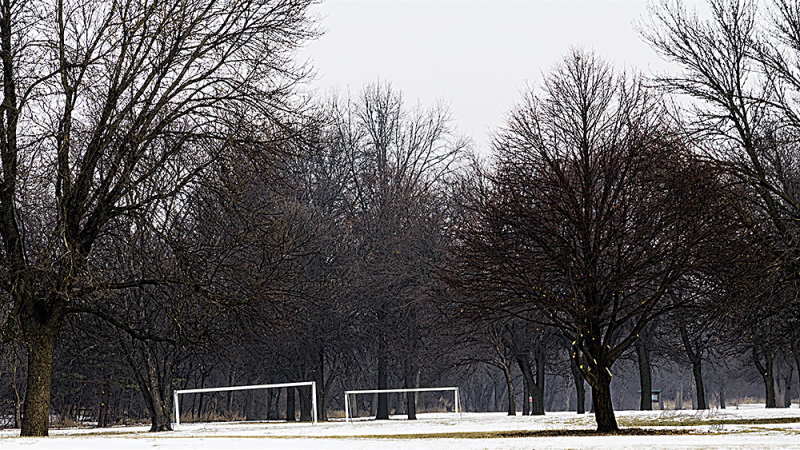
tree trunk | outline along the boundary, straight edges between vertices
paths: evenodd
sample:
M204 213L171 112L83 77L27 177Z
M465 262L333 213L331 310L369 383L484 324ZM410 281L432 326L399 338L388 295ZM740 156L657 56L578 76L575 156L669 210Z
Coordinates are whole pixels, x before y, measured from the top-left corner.
M576 390L576 410L577 414L585 414L585 387L584 383L585 381L583 375L579 369L577 360L579 357L577 351L574 351L571 358L571 365L570 365Z
M640 410L652 410L652 401L651 397L652 387L651 366L650 365L649 350L646 345L646 335L643 329L635 343L636 352L638 357L638 361L640 384Z
M388 380L386 340L386 336L381 334L379 343L378 358L377 385L377 389L387 389ZM379 393L377 396L377 403L376 420L389 420L389 412L387 394L385 393Z
M515 359L520 370L523 376L523 385L525 393L523 408L523 415L533 414L533 407L531 407L529 411L528 406L533 406L528 404L528 397L533 397L534 404L536 402L536 398L537 393L535 387L536 382L533 378L533 374L526 354L521 353L517 355Z
M319 421L327 421L326 405L327 403L327 390L323 383L319 383L317 386L317 399L318 405L317 416Z
M255 417L254 409L255 411L255 395L247 395L245 398L242 412L244 416L242 416L244 420L253 420ZM191 408L194 411L194 403L193 401ZM194 395L191 397L199 397L199 395ZM182 408L181 411L185 411Z
M507 388L508 406L507 412L509 416L515 416L516 414L515 395L514 390L513 379L511 373L511 368L505 364L502 368Z
M198 401L196 417L202 421L203 403L205 398L204 393L200 392L197 396ZM201 369L200 378L200 388L205 387L206 372ZM254 413L251 411L249 411L250 417L254 417ZM252 398L252 396L249 397Z
M170 382L172 375L172 364L165 358L159 358L152 353L146 345L144 347L145 357L146 379L147 386L142 388L142 394L150 397L147 402L150 408L151 422L151 432L172 431L170 418L171 412L169 396L170 392ZM163 364L163 368L159 366L159 362Z
M406 392L406 411L408 420L417 420L416 411L416 396L414 392ZM414 373L413 366L408 357L405 364L404 383L404 388L408 389L413 387L414 383Z
M296 409L295 402L296 394L295 396L296 387L286 387L286 422L292 422L296 421Z
M171 381L173 373L173 368L172 359L165 355L160 358L152 353L147 347L147 371L151 395L154 399L153 404L155 411L151 416L151 432L172 431L171 424L171 403L170 399Z
M226 411L230 413L231 411L232 413L233 397L232 392L228 392L227 396L226 405ZM228 382L228 386L234 386L235 380L235 371L231 369L231 371L229 374Z
M776 403L774 383L774 379L772 373L771 366L768 362L768 370L764 373L763 378L765 386L766 401L766 408L776 408Z
M22 419L22 401L18 385L18 379L17 372L19 368L20 362L18 358L18 354L15 347L14 354L14 361L12 377L12 387L14 394L14 428L18 428L21 427Z
M59 316L52 312L38 314L30 313L22 316L21 322L26 342L28 372L20 436L47 436L49 428L52 376L55 346L57 342L61 320ZM44 324L37 316L45 315Z
M100 404L98 409L97 426L99 428L103 428L107 426L108 400L108 390L106 386L102 386L100 394Z
M704 387L702 377L702 351L699 345L697 350L693 347L686 328L685 324L681 321L679 328L682 340L688 357L692 365L694 379L695 383L696 399L696 403L694 407L699 410L703 410L707 409L707 405L705 397Z
M701 410L707 409L707 405L705 397L704 386L702 375L702 369L701 362L699 359L697 363L693 363L693 372L695 384L697 401L696 409Z
M151 426L150 431L153 432L172 431L170 412L171 412L169 403L160 395L155 395L152 402L148 402L148 407L153 409L150 410L151 420Z
M415 387L415 377L418 381L419 370L415 363L417 356L417 352L418 332L416 328L417 320L417 313L415 305L412 304L409 309L409 314L408 318L410 326L408 327L405 338L406 340L406 355L404 359L404 385L408 388ZM408 392L406 395L406 410L408 420L416 420L417 404L417 392Z
M792 354L793 353L797 370L798 372L798 393L800 398L800 349L797 350L793 350ZM790 400L790 407L791 405L791 398ZM800 400L799 402L799 407L800 405Z
M753 360L756 367L758 369L764 383L766 399L765 398L766 408L775 408L776 406L775 392L773 372L773 358L770 352L764 351L765 364L762 364L760 358L757 345L753 345Z
M312 418L311 386L305 387L305 386L298 389L298 395L300 402L300 422L310 422Z
M719 394L720 404L720 409L726 409L725 387L725 380L723 379L720 384L720 390Z
M532 386L532 391L534 391L531 415L544 415L545 413L544 401L545 387L545 356L546 350L543 343L539 343L541 344L537 347L535 364L536 370L536 378Z
M489 410L493 412L497 412L499 408L498 409L497 400L497 392L496 380L492 376L491 383L491 387L490 406Z
M592 388L592 406L597 426L597 432L614 432L619 430L616 420L614 411L610 385L612 380L611 367L613 363L613 358L607 351L610 347L602 343L603 334L599 331L603 328L596 323L590 323L587 332L579 337L586 346L583 351L587 356L581 371Z
M416 393L412 392L408 392L406 396L406 402L407 416L408 420L417 420L416 409Z
M785 408L790 408L791 406L791 385L787 385L785 392L784 391L783 406Z
M778 377L781 379L783 387L781 392L783 392L779 400L781 401L780 407L785 408L791 407L791 390L793 378L793 368L791 367L791 363L788 363L789 369L785 377Z
M327 410L326 406L327 402L327 393L329 392L329 388L334 378L335 378L333 374L329 374L328 379L325 379L325 347L321 346L319 351L318 358L318 367L315 373L317 388L317 397L318 407L317 416L319 421L327 421Z
M119 342L125 351L127 360L141 393L151 419L151 432L171 431L171 403L169 399L170 383L163 381L171 378L171 365L167 361L164 366L165 375L160 374L156 359L144 343L136 342L131 345L124 339L120 338ZM138 362L135 358L135 354L144 358Z
M18 398L15 402L14 419L14 428L18 428L21 426L22 418L22 403Z
M532 397L532 393L530 389L530 385L527 377L523 376L523 396L522 415L525 416L529 415L530 409L529 399Z
M280 408L279 407L281 396L282 391L280 389L276 390L271 389L265 391L266 397L267 409L266 414L267 420L281 420Z
M601 368L599 374L597 374L595 382L592 385L592 394L594 407L595 417L597 424L597 431L602 432L613 432L619 430L615 417L610 388L611 378L608 368Z

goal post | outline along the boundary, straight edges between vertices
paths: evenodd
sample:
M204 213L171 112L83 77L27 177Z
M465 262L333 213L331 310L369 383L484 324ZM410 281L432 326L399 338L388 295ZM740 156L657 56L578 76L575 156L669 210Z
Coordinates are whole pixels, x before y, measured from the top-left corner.
M247 390L273 389L294 387L311 386L311 402L312 424L316 424L318 420L317 415L316 383L312 381L307 382L297 382L270 384L235 386L219 387L201 388L177 390L173 391L173 402L175 414L175 420L174 425L180 426L180 412L179 395L184 394L190 394L216 392L236 391Z
M351 417L350 410L350 396L360 394L402 393L430 392L443 391L454 391L454 413L458 414L460 412L459 397L459 387L431 387L429 388L412 388L390 389L360 390L355 390L345 391L344 395L345 411L345 420L351 422L353 418Z

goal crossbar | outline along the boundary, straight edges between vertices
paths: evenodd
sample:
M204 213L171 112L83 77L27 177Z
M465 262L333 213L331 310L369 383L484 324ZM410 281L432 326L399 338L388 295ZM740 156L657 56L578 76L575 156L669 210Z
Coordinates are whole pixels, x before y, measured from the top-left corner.
M401 393L419 392L454 391L454 413L458 414L460 409L459 406L459 387L430 387L428 388L410 388L388 389L360 390L351 390L344 393L346 421L352 421L352 417L350 415L349 401L350 395L361 394Z
M264 389L281 388L311 386L311 391L312 403L311 407L312 411L312 424L317 424L317 410L316 387L316 383L312 381L307 382L297 382L270 384L235 386L231 386L175 390L173 393L173 398L175 414L175 425L180 426L179 395L186 394L216 392L222 392Z

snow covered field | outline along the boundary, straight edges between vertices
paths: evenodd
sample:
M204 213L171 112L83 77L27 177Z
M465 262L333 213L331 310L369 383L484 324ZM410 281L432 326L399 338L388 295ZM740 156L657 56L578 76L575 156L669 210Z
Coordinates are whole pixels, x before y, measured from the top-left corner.
M636 426L663 432L689 432L693 434L674 434L627 436L546 436L549 429L555 434L564 430L592 430L595 422L592 415L579 416L569 412L550 413L543 417L509 417L503 413L426 414L420 414L420 420L360 421L349 423L337 421L315 425L304 423L242 423L184 424L172 433L150 434L145 427L122 427L99 429L70 429L52 430L49 439L17 438L18 430L0 430L0 449L78 449L82 450L151 448L166 449L213 449L314 448L428 448L432 449L515 448L645 448L800 448L800 408L766 410L763 406L751 405L724 410L698 411L619 411L617 417L621 427ZM783 418L791 423L741 423L747 421L778 422ZM508 437L513 433L529 435L521 437Z

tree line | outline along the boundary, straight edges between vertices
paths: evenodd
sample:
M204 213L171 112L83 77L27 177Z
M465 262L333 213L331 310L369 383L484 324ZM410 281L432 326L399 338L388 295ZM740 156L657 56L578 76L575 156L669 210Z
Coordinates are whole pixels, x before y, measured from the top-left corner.
M52 419L93 420L100 425L149 417L152 431L170 430L174 388L316 380L319 418L341 410L343 389L462 385L468 408L497 408L500 397L513 415L521 393L523 414L544 414L560 398L583 414L588 395L600 431L616 431L614 392L623 392L617 379L635 372L641 409L650 409L654 375L662 362L691 368L694 408L707 408L708 366L724 367L716 401L725 407L725 382L746 371L761 382L767 407L788 406L800 361L797 288L800 272L799 79L800 3L774 0L767 9L753 0L710 0L703 16L671 0L655 5L639 27L642 37L678 70L658 77L621 71L590 51L574 50L520 97L486 149L477 149L457 131L446 105L411 105L391 83L375 82L352 94L300 96L309 68L293 62L294 48L317 35L306 0L243 1L185 0L10 2L0 4L0 57L3 63L3 101L0 105L0 234L2 418L26 436L46 436ZM311 391L295 388L242 396L232 394L184 397L180 410L195 419L250 417L310 420ZM418 407L453 407L448 398L379 395L356 402L355 408L383 420L400 410L415 419Z

